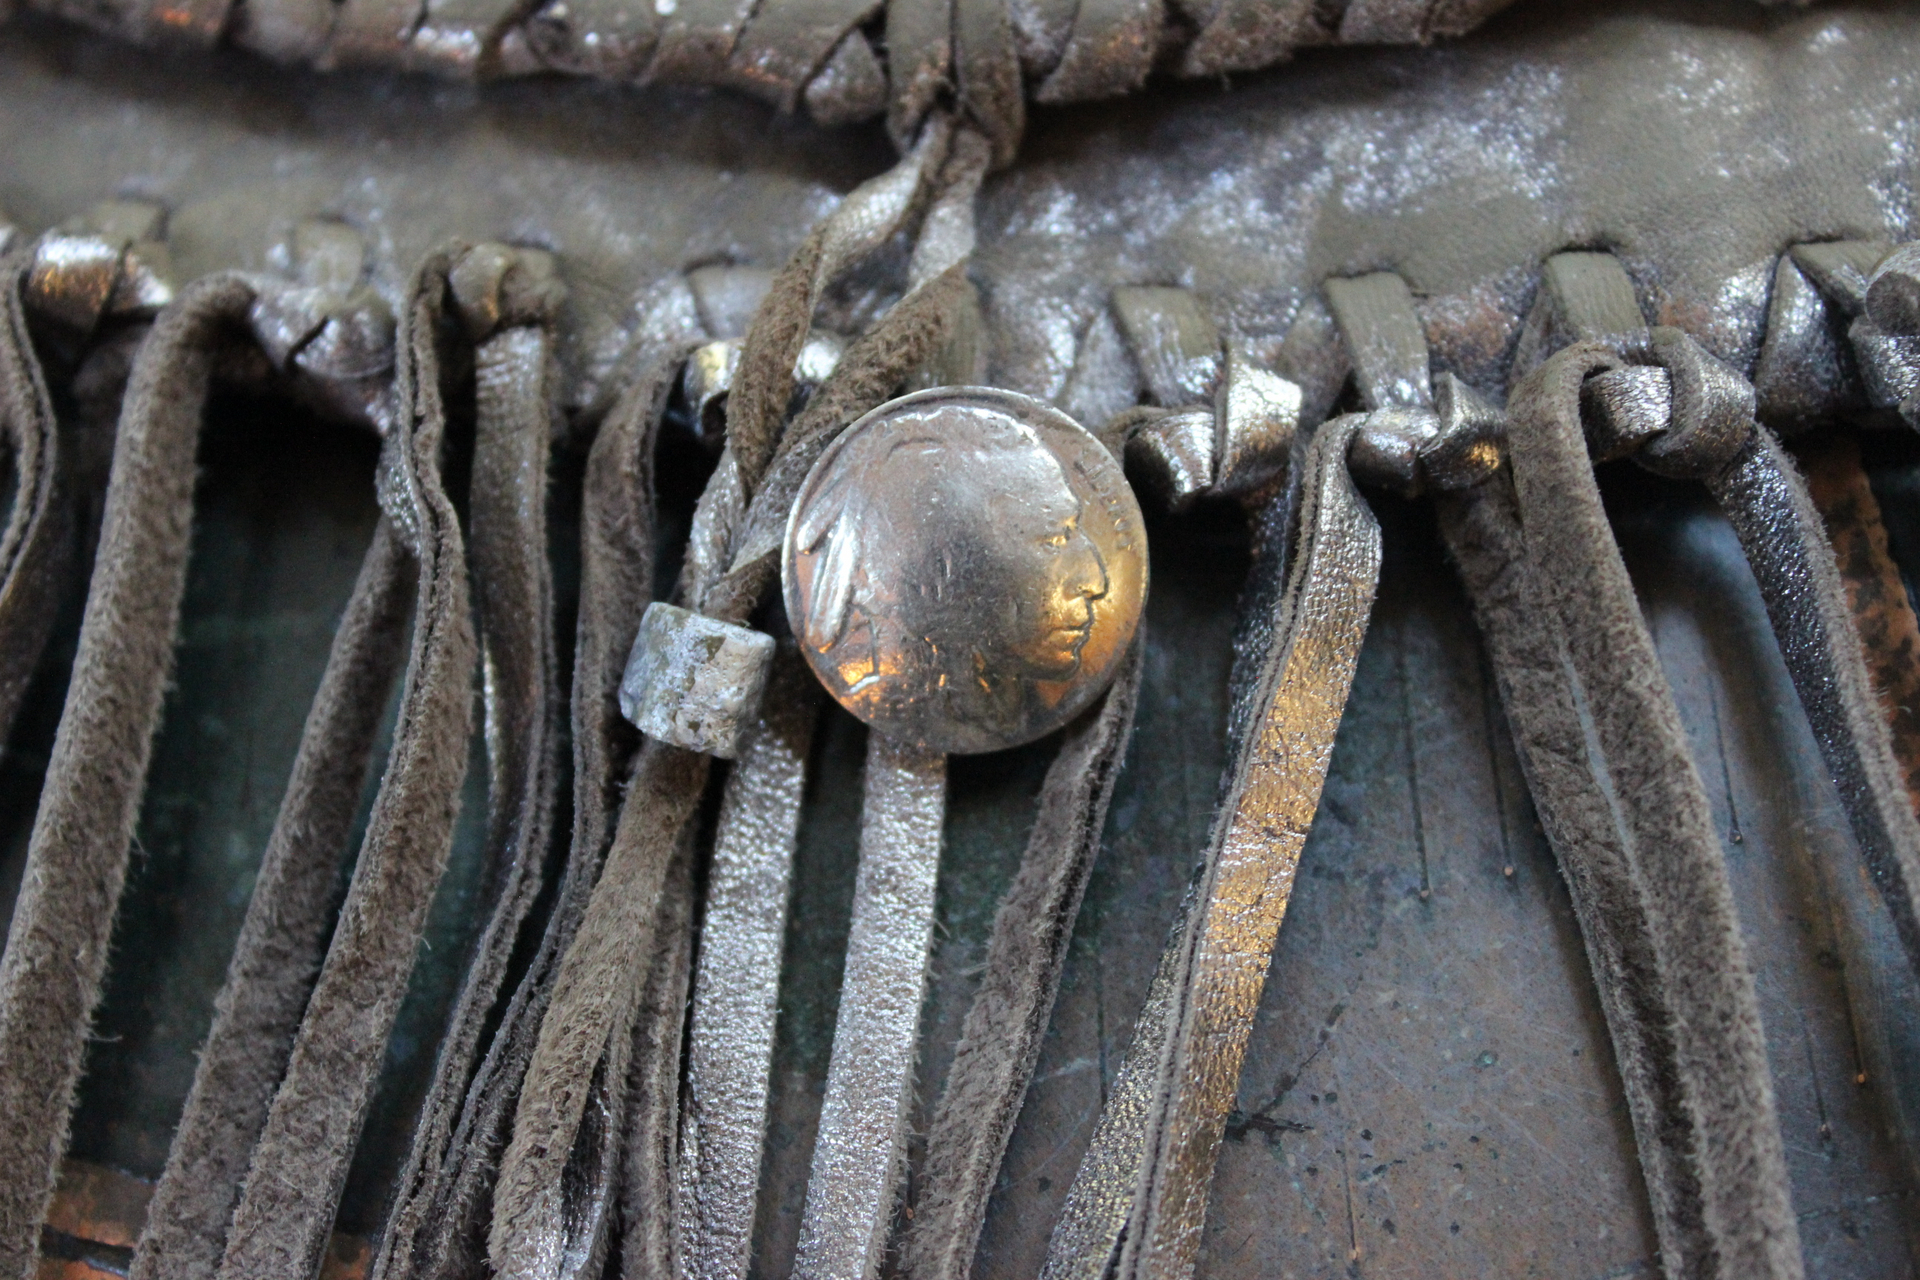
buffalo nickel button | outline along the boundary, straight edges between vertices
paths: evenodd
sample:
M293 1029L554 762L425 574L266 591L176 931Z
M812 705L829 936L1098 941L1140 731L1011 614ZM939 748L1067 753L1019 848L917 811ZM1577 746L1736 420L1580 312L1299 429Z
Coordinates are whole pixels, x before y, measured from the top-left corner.
M837 700L872 727L900 741L950 753L988 752L1031 741L1069 722L1104 690L1138 629L1148 578L1144 527L1137 502L1112 454L1072 419L1041 401L995 388L946 387L900 397L863 416L836 439L809 473L789 518L783 555L783 585L790 622L811 667Z

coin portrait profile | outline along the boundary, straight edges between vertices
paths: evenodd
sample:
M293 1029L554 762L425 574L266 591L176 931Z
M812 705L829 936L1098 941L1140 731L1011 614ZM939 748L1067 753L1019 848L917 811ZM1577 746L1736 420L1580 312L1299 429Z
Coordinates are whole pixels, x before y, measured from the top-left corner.
M1033 740L1070 721L1105 689L1137 629L1147 583L1145 535L1139 508L1117 462L1097 440L1060 411L1029 397L988 388L938 388L884 404L845 430L811 470L790 515L782 571L790 623L811 666L836 699L868 724L899 739L950 753L991 751Z

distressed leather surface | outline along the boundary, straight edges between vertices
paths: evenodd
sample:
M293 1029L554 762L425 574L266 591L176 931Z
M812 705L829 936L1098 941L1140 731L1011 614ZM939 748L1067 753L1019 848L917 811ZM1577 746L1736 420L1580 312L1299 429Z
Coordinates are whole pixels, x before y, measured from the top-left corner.
M1829 237L1911 238L1920 14L1888 3L1774 14L1745 4L1536 4L1430 50L1325 50L1223 89L1196 83L1110 106L1035 111L1018 163L987 181L975 272L992 330L991 377L1098 418L1124 379L1072 375L1099 356L1107 291L1120 282L1189 285L1228 331L1268 357L1326 275L1392 268L1413 284L1441 368L1497 390L1545 255L1575 245L1619 252L1649 313L1742 367L1757 353L1773 259L1788 243ZM1469 615L1424 507L1380 499L1388 555L1377 614L1254 1037L1202 1247L1205 1275L1650 1274L1653 1250L1623 1107L1570 908L1526 802ZM123 191L166 201L177 274L268 265L299 217L334 213L371 233L376 285L395 303L413 262L446 235L513 238L557 250L571 289L562 335L569 404L596 403L636 333L635 293L658 274L714 259L776 265L838 196L892 158L879 129L819 131L730 96L541 81L481 88L353 71L327 76L271 68L237 52L154 56L30 17L0 31L0 207L35 231ZM141 847L76 1124L76 1154L151 1176L158 1167L304 714L372 517L369 447L347 430L314 425L288 453L266 443L273 403L217 409L187 590L186 639L140 826ZM1752 950L1810 1275L1894 1277L1913 1267L1909 1158L1887 1129L1893 1080L1856 1083L1864 1034L1917 1046L1915 994L1849 840L1730 529L1679 486L1607 473L1601 482L1722 831L1741 921ZM1245 539L1228 512L1155 521L1155 591L1139 726L1031 1093L989 1214L977 1276L1031 1275L1118 1059L1217 796L1231 612ZM862 741L852 722L833 716L821 731L791 941L768 1185L798 1188L832 1028ZM922 1081L944 1074L999 892L1014 873L1046 755L1031 751L959 763ZM372 1228L454 978L424 959L340 1225ZM6 831L23 840L59 678L57 653L28 700L4 773ZM467 934L485 796L471 783L452 872L434 911L434 950L455 956ZM1871 447L1898 558L1915 567L1912 456L1885 441ZM782 1274L798 1218L798 1194L775 1195L759 1226L762 1274ZM699 456L680 445L665 467L688 486Z

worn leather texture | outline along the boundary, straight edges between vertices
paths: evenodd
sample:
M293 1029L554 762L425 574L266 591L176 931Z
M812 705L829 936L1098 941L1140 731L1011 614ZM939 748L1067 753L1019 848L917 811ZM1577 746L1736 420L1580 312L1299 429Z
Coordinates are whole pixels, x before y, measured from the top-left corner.
M1440 371L1498 392L1548 253L1611 248L1625 263L1643 310L1745 371L1757 356L1777 254L1810 238L1909 238L1916 16L1890 4L1771 14L1747 5L1557 6L1520 5L1470 38L1424 50L1324 50L1232 86L1173 86L1111 108L1034 111L1017 164L986 179L972 278L987 320L989 377L1098 421L1140 394L1106 304L1115 284L1182 284L1263 363L1301 359L1327 276L1390 268L1410 282ZM1200 1249L1203 1274L1336 1274L1347 1265L1507 1274L1533 1264L1576 1275L1646 1265L1653 1252L1624 1113L1570 912L1529 816L1470 624L1423 509L1387 499L1381 601L1248 1056ZM327 213L370 231L374 286L400 310L413 263L448 234L502 237L555 250L571 289L558 326L559 392L578 440L631 376L650 316L633 305L650 280L707 261L779 265L840 194L895 159L878 128L822 133L732 97L539 81L481 89L370 72L290 73L235 51L156 56L26 16L0 34L0 204L34 232L118 191L160 198L180 279L228 266L273 268L297 219ZM1758 1001L1788 1137L1787 1163L1812 1274L1898 1274L1907 1176L1849 1044L1845 1010L1881 1000L1880 1030L1897 1036L1907 991L1877 967L1879 918L1838 877L1853 855L1730 535L1671 488L1603 476L1620 535L1721 833L1742 925L1770 958ZM1184 521L1155 516L1160 555L1138 744L1128 763L1028 1101L987 1214L977 1275L1032 1273L1141 998L1223 764L1225 653L1245 540L1230 516L1208 508ZM921 1079L941 1080L988 928L967 903L992 900L1013 874L1039 755L960 771L951 838L981 857L948 873ZM783 1028L768 1186L805 1167L823 1005L831 1027L834 881L848 821L804 828L795 926L798 1013ZM837 719L823 727L812 815L857 789L858 732ZM115 1098L83 1090L79 1151L133 1165L102 1123ZM355 1171L342 1227L357 1235L379 1219L382 1172ZM758 1232L763 1265L778 1274L793 1231L776 1197ZM90 1083L129 1078L105 1042L93 1050ZM872 315L871 299L830 297L826 314ZM110 988L104 1029L124 1025Z

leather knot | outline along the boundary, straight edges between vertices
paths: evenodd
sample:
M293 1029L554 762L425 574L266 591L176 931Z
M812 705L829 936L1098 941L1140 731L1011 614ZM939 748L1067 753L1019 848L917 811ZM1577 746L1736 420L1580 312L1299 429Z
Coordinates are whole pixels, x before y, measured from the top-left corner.
M1751 383L1714 358L1682 331L1667 326L1651 329L1650 363L1667 370L1671 384L1671 407L1668 428L1642 446L1636 456L1642 467L1671 478L1702 478L1717 472L1746 446L1754 430L1755 394Z

